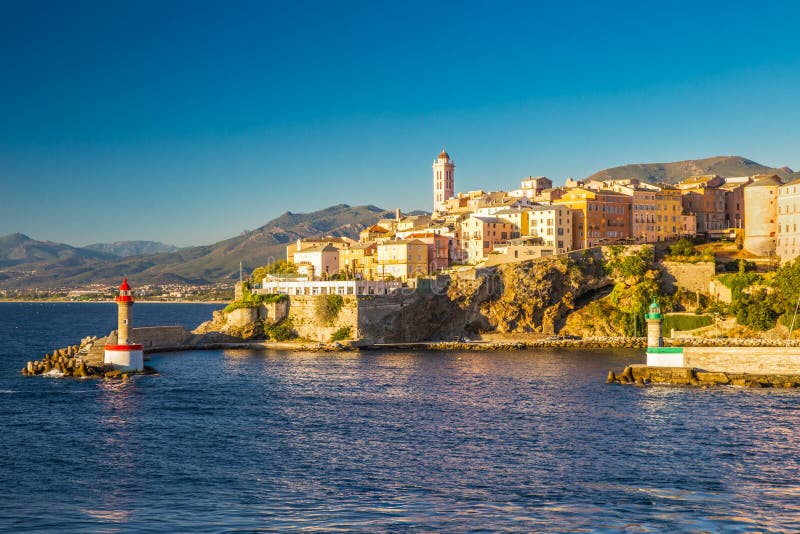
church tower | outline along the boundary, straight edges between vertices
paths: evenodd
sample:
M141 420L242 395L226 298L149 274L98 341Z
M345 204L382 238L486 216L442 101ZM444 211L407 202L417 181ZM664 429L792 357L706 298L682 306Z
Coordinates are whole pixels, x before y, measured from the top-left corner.
M440 212L444 211L444 202L454 196L454 171L455 165L447 152L443 149L439 154L433 165L433 200L434 198L433 208L434 212Z

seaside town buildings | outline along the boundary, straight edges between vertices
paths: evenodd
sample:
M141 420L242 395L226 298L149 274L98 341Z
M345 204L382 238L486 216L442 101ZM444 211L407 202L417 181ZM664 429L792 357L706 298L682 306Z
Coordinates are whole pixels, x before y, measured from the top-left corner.
M555 186L547 176L530 176L523 179L518 190L455 192L454 161L444 149L433 162L433 213L405 215L399 210L360 231L358 242L344 237L304 238L287 246L287 259L307 281L357 280L365 284L335 286L335 291L388 291L390 286L381 283L404 283L445 271L461 264L486 266L560 254L608 244L650 243L696 236L715 238L741 233L745 250L760 256L778 255L783 262L800 255L800 210L800 179L784 185L778 176L725 177L717 175L694 175L674 185L649 183L635 178L615 180L567 180L564 186ZM334 291L333 286L318 285L319 291Z

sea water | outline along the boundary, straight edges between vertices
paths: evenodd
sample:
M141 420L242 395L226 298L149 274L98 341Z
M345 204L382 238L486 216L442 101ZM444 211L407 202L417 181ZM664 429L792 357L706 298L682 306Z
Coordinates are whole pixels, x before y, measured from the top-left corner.
M161 373L122 382L21 376L25 362L91 334L103 336L116 326L114 304L0 304L0 529L7 531L136 532L205 532L266 530L373 531L693 531L800 531L800 391L769 389L638 387L604 384L606 372L644 359L641 350L536 350L512 352L406 352L294 353L279 351L219 350L156 354L149 363ZM177 324L192 327L209 318L216 305L135 304L136 325Z

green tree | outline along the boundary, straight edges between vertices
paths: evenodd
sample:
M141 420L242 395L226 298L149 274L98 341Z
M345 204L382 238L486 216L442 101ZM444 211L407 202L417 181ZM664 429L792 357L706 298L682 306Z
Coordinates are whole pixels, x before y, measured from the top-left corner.
M694 254L694 244L690 239L682 238L674 244L669 246L670 254L676 256L690 256Z
M326 294L324 295L319 295L315 301L315 311L318 319L324 324L332 325L336 320L338 315L344 304L344 300L342 296L334 294Z
M794 315L800 296L800 257L791 262L785 264L779 268L773 280L773 286L772 301L776 312L781 314Z
M276 261L257 268L252 273L250 278L253 283L260 284L264 277L268 275L290 275L297 274L297 266L293 263L283 260L278 260Z

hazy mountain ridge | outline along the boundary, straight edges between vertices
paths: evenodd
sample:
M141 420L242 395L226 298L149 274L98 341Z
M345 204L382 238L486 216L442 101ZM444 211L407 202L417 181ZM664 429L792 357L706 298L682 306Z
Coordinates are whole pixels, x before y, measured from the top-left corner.
M595 180L603 180L636 178L652 183L660 183L675 184L686 178L694 175L717 174L723 176L747 176L759 174L776 174L786 181L800 177L800 173L795 173L790 167L772 168L739 156L716 156L702 159L663 163L630 164L602 170L591 175L586 179Z
M48 241L39 241L20 233L16 233L0 237L0 268L26 264L34 264L42 262L60 262L75 265L93 261L111 259L112 255L97 251L88 250L60 243Z
M343 236L357 239L359 232L379 218L393 213L371 205L350 207L344 203L321 210L300 214L287 212L256 229L210 245L181 248L174 252L118 258L107 254L56 243L33 241L28 248L37 249L33 243L59 247L65 251L61 256L55 253L38 255L27 261L21 260L11 264L0 264L0 289L30 288L77 287L93 283L114 283L125 273L139 285L151 283L183 283L198 284L237 279L240 260L245 270L249 271L272 260L285 258L285 244L300 238L328 235ZM0 238L0 262L15 249L18 233Z
M177 246L160 242L136 240L134 241L119 241L111 243L96 243L84 246L83 249L108 254L119 257L127 257L141 255L149 255L163 253L174 252L178 250Z

